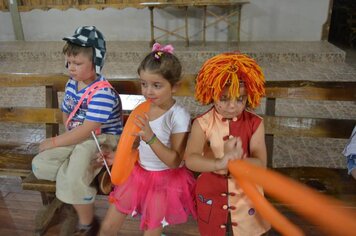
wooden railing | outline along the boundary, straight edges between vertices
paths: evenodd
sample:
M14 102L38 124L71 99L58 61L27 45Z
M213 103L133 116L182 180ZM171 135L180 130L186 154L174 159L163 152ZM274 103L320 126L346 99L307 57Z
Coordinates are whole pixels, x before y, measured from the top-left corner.
M163 37L170 36L174 36L185 41L187 46L189 46L190 35L188 33L188 7L196 7L203 8L203 14L202 18L203 22L202 28L198 33L202 32L202 41L205 46L206 38L206 31L208 27L215 25L220 22L225 21L231 32L235 32L228 38L235 38L229 41L240 41L240 33L241 11L243 5L250 2L247 0L234 0L230 1L224 0L218 1L220 0L201 1L197 0L193 1L184 0L150 1L130 1L124 0L120 1L108 0L88 0L84 1L74 0L51 0L47 1L41 0L0 0L0 11L10 11L12 16L14 28L17 40L24 40L21 19L19 16L19 12L30 11L34 9L48 10L53 9L65 10L72 8L83 10L90 8L95 8L100 10L106 8L124 9L129 7L138 9L149 8L150 12L151 44ZM183 9L185 19L184 24L173 29L164 28L163 26L158 26L154 19L154 9L166 7L174 7L179 9ZM211 6L216 7L226 8L230 9L221 13L213 10L215 8L210 9ZM163 33L159 36L155 36L155 31ZM207 20L209 16L215 18L209 22Z
M198 0L173 0L159 1L151 0L153 1L123 0L18 0L17 2L19 11L30 11L34 9L38 9L45 10L53 9L65 10L70 8L74 8L78 9L83 10L90 8L102 9L107 8L111 8L122 9L130 7L139 9L151 6L158 7L174 6L178 7L189 6L232 6L234 5L248 3L250 0L212 0L208 1ZM0 0L0 11L9 11L9 0Z

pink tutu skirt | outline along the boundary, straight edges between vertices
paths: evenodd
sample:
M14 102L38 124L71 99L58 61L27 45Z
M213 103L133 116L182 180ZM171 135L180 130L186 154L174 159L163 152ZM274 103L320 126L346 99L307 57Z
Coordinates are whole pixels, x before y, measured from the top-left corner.
M196 219L196 208L194 198L195 179L190 171L184 167L159 171L148 171L144 169L138 164L136 164L130 176L126 182L119 186L115 186L114 190L110 193L109 201L114 204L119 212L133 216L141 216L141 221L140 226L141 230L150 230L155 228L184 223L187 221L190 214Z

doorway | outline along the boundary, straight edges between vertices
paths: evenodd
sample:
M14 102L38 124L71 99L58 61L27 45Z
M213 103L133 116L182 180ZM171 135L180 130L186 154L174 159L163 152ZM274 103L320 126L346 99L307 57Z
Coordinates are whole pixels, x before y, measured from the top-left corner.
M333 0L333 6L330 25L330 29L328 39L328 41L336 45L340 45L344 47L356 47L356 0Z

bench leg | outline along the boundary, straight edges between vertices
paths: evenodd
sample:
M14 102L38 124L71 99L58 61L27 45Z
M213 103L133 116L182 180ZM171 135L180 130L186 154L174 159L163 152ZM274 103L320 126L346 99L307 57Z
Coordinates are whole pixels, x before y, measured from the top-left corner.
M55 199L55 195L52 193L40 192L42 201L42 204L45 206L50 205L51 202Z
M54 198L50 204L42 206L42 207L37 213L35 219L35 235L43 235L57 210L60 209L63 204L61 201L56 198Z
M77 214L72 205L65 204L64 209L66 217L61 227L60 234L58 235L63 236L73 235L75 229L78 222L78 218Z

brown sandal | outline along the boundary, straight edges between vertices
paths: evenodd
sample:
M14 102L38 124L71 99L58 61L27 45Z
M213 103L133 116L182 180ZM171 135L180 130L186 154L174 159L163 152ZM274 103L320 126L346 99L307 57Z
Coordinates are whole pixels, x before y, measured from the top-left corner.
M99 189L100 194L108 195L111 192L113 185L112 185L110 176L106 170L107 169L103 168L98 175L98 179Z

